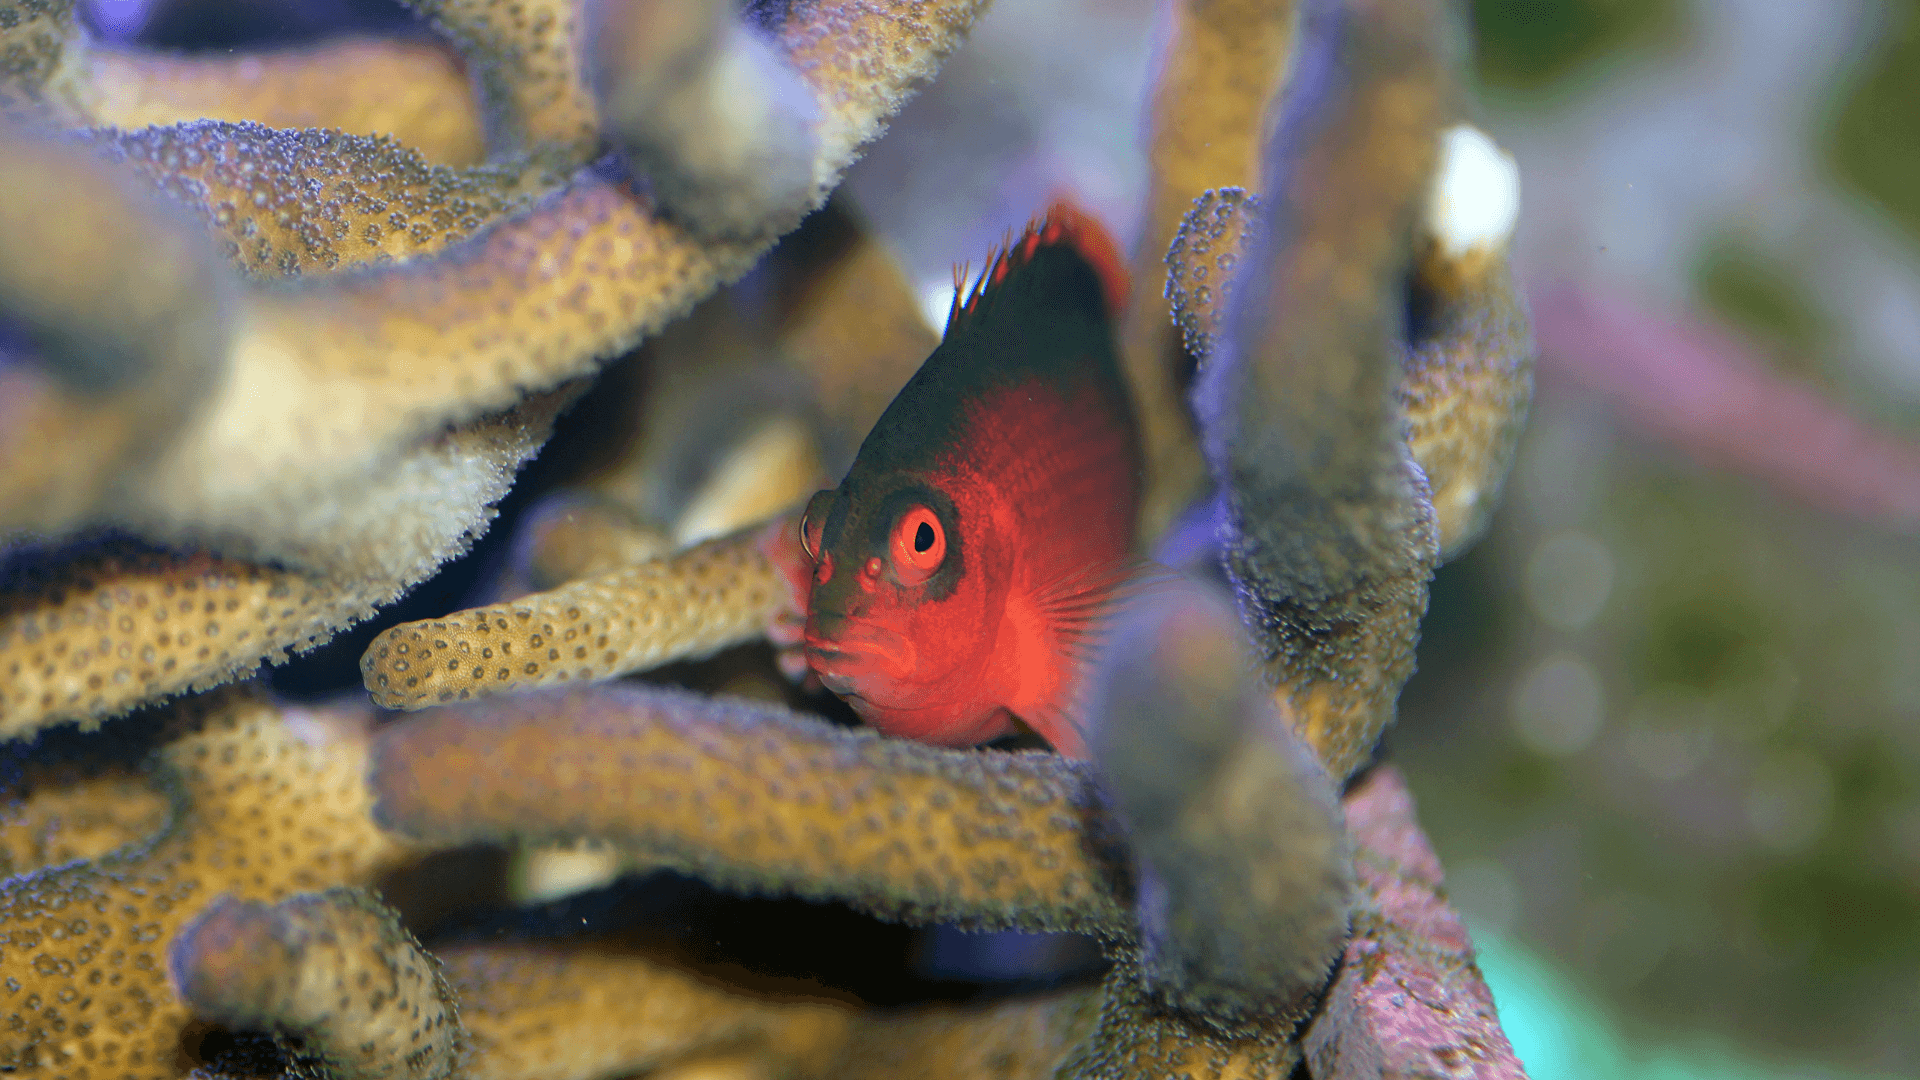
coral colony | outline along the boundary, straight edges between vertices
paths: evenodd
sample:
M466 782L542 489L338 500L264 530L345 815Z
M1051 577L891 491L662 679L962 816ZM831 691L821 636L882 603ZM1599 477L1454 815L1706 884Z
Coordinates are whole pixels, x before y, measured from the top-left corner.
M1034 748L944 749L813 714L790 580L806 498L829 486L935 340L899 272L830 193L861 147L965 39L983 0L798 0L736 8L725 0L411 0L448 45L357 38L253 56L180 57L110 49L88 39L68 0L0 0L0 750L0 1072L50 1077L833 1077L1520 1076L1397 775L1366 764L1408 672L1431 571L1478 532L1497 497L1530 392L1531 339L1505 260L1516 192L1511 162L1469 123L1454 11L1440 0L1175 1L1149 121L1152 199L1116 341L1146 465L1135 551L1196 534L1214 570L1120 596L1086 667L1083 761ZM892 922L1086 934L1106 955L1099 972L971 1001L924 999L882 1009L830 986L701 965L642 940L513 931L420 940L417 894L475 845L675 872L717 891L828 902ZM366 693L296 706L245 680L372 614L469 548L516 476L601 369L643 341L656 374L642 394L601 379L642 430L527 514L493 603L387 629L361 660ZM729 440L688 421L701 376L746 352L771 365L785 411ZM728 695L624 677L763 639ZM749 269L776 310L750 326L727 313Z

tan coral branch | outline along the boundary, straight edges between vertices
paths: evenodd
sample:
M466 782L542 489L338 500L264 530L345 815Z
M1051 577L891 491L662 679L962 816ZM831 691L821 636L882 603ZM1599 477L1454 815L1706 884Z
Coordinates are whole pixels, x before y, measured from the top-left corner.
M1458 554L1478 536L1496 503L1530 404L1534 352L1528 321L1502 250L1476 250L1462 257L1446 252L1435 238L1418 241L1410 307L1420 317L1409 332L1397 396L1405 418L1408 449L1430 482L1443 563ZM1189 351L1205 358L1215 345L1236 269L1248 257L1251 241L1262 229L1262 201L1237 188L1209 192L1196 201L1169 252L1168 295Z
M1134 256L1130 295L1120 335L1121 355L1139 413L1146 472L1138 535L1149 544L1206 486L1206 475L1182 379L1185 361L1169 317L1163 259L1194 199L1213 188L1257 186L1260 181L1261 117L1282 81L1292 37L1295 0L1168 0L1161 15L1165 28L1148 119L1149 172L1146 221Z
M298 512L321 517L314 527L341 531L337 538L309 540L307 550L336 564L323 571L284 568L205 553L162 553L115 543L46 560L37 554L16 556L17 566L0 584L0 739L24 736L55 722L100 720L173 694L214 686L315 645L398 595L464 547L493 514L488 505L505 493L514 468L537 448L562 400L550 396L506 417L469 426L390 464L384 475L366 479L354 495L387 530L368 533L353 520L330 519L328 507L304 507ZM180 522L156 523L160 533L182 529ZM277 524L300 527L291 510Z
M74 0L3 0L0 4L0 116L32 114L70 119L80 111L74 70L83 35L74 18Z
M649 177L663 206L701 235L718 236L788 231L811 207L819 108L810 89L758 32L742 23L731 0L582 0L591 77L603 127L630 162Z
M1210 357L1194 393L1209 463L1226 494L1230 527L1226 558L1244 611L1290 713L1337 779L1362 763L1392 716L1399 688L1408 675L1438 541L1425 476L1408 454L1397 400L1405 302L1403 290L1419 203L1432 180L1438 132L1452 93L1443 47L1449 33L1439 0L1393 4L1371 0L1317 0L1304 10L1291 90L1276 102L1282 117L1271 141L1267 222L1230 303L1227 347Z
M489 139L495 157L544 152L575 156L591 150L597 137L597 113L582 76L576 38L577 0L403 0L453 40L470 65L489 117Z
M362 889L336 888L268 904L221 895L176 935L168 950L170 978L197 1015L235 1029L271 1032L299 1058L313 1060L329 1080L446 1080L455 1075L464 1039L454 996L435 959L427 955L388 908Z
M441 846L474 840L548 842L591 836L731 887L841 900L889 918L1128 934L1127 881L1104 813L1084 769L1048 753L985 754L951 751L846 729L770 707L656 688L600 687L511 697L437 710L383 732L371 777L382 821L405 836Z
M459 944L440 951L471 1036L464 1075L472 1080L580 1080L655 1071L720 1053L758 1062L775 1075L833 1075L822 1070L853 1028L854 1010L839 1000L778 998L729 986L616 945L592 942L576 944Z
M328 128L359 136L386 135L421 152L430 163L446 166L473 166L485 159L483 121L472 89L449 49L432 42L349 37L304 47L238 55L174 55L95 48L88 51L87 120L128 130L198 120L249 121L280 129Z
M26 532L57 534L92 513L120 476L149 456L204 407L204 396L221 374L233 331L238 298L209 245L182 213L104 168L83 151L0 118L0 294L0 350L11 361L0 368L0 443L7 466L0 478L0 543ZM67 211L75 201L89 208L83 219Z
M0 596L0 739L24 737L51 723L76 720L95 722L172 694L219 685L255 668L263 659L283 659L286 650L310 647L337 626L370 610L368 600L324 578L204 554L178 555L112 547L14 577Z
M700 656L758 636L790 602L788 591L761 546L766 528L756 528L660 558L528 596L505 605L456 613L447 619L400 624L384 632L370 644L360 664L366 686L384 707L413 709L542 686L603 680L684 658Z
M1241 1038L1290 1029L1307 1014L1346 940L1351 886L1351 858L1337 797L1324 771L1254 679L1241 624L1229 603L1193 582L1160 586L1124 609L1096 676L1093 709L1102 720L1093 737L1095 761L1129 835L1140 870L1141 976L1154 999L1214 1030Z
M195 211L223 244L231 262L250 276L267 278L338 271L362 265L402 262L434 253L525 207L528 200L519 192L523 170L506 168L455 168L431 165L421 152L383 133L364 137L327 129L281 130L250 121L200 120L132 131L101 130L90 133L110 159Z
M245 900L276 901L297 892L342 884L367 884L404 854L404 845L372 824L364 779L369 711L364 707L285 711L245 692L230 691L182 702L164 718L176 735L155 756L161 781L172 789L179 809L157 841L94 860L0 881L0 925L7 928L0 960L16 986L0 1002L0 1067L71 1074L81 1069L163 1076L172 1074L189 1012L168 983L165 956L175 934L212 897L224 892Z
M0 789L0 879L26 874L53 865L104 856L111 851L155 837L171 815L171 803L142 772L127 765L109 764L89 768L81 765L29 762L18 783L9 789Z

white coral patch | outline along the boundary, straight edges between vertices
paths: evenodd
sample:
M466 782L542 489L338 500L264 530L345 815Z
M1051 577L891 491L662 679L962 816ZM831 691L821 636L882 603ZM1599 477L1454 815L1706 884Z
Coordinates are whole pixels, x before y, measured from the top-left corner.
M1447 129L1440 134L1438 169L1427 206L1426 227L1437 239L1446 255L1458 257L1476 249L1504 247L1512 235L1519 209L1519 173L1513 157L1502 150L1488 135L1472 125L1462 123Z

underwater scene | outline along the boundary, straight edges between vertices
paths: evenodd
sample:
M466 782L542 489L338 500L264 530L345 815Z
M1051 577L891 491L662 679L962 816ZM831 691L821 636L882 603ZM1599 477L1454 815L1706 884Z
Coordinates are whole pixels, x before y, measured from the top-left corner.
M0 0L0 1072L29 1077L779 1080L807 1076L1891 1080L1920 1074L1920 3L1873 0Z

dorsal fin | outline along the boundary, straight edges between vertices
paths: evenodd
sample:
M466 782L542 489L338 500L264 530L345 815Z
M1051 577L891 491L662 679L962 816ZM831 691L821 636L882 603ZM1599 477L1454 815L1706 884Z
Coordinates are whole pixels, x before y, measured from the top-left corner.
M1069 247L1090 265L1098 276L1109 319L1117 315L1125 304L1129 289L1128 274L1117 244L1099 221L1065 200L1055 200L1044 214L1030 222L1017 241L1010 236L988 254L986 266L968 287L966 266L955 267L955 289L947 320L947 333L980 314L984 301L1027 266L1041 250L1058 245Z

